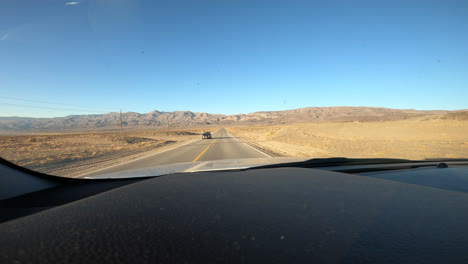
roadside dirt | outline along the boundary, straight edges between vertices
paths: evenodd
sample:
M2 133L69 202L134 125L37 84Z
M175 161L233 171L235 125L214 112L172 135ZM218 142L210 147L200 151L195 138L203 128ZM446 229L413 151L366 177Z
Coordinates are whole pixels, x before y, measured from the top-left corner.
M84 173L153 154L200 138L205 129L201 128L185 129L138 131L126 132L122 136L117 132L82 133L30 135L12 136L0 136L0 156L5 159L21 166L44 173L60 176L73 177Z
M274 156L322 158L331 157L366 158L399 158L416 160L446 158L468 158L468 120L414 119L413 120L380 122L302 123L298 124L269 126L249 126L225 127L232 135ZM200 128L138 131L125 132L122 138L118 132L80 133L56 133L9 136L0 136L0 157L30 169L59 176L74 177L96 170L157 153L199 139L204 131L214 131L218 128Z
M366 158L398 158L419 160L424 159L449 158L468 158L468 122L455 120L407 120L403 121L383 122L351 122L329 123L309 123L275 126L237 127L229 127L228 129L231 134L247 142L271 153L275 153L279 156L320 158L333 157Z

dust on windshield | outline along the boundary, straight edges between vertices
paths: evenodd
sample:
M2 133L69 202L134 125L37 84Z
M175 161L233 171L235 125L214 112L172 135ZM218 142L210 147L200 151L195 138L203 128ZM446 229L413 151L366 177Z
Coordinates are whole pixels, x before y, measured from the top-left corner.
M80 177L186 163L198 164L223 160L228 168L245 159L268 163L283 157L303 159L336 157L359 158L391 158L416 160L468 158L468 33L468 4L458 1L433 1L424 3L397 1L382 3L362 1L285 2L277 1L101 1L95 0L69 1L19 1L0 2L0 157L21 166L44 173L67 177Z

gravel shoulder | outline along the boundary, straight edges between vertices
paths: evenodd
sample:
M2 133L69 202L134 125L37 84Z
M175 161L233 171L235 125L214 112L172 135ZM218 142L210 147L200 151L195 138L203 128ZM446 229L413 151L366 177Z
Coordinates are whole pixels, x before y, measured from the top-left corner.
M141 131L126 132L122 136L117 132L81 133L54 134L9 136L0 136L0 156L18 165L41 172L53 175L68 177L74 177L107 167L148 156L198 140L205 129L184 129Z

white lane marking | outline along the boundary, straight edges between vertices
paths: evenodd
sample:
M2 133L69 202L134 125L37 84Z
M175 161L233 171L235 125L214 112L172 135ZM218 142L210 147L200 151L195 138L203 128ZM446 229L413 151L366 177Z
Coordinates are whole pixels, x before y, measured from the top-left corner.
M266 156L267 157L271 158L272 156L261 151L251 146L245 142L244 142L238 138L237 137L233 137L227 130L225 130L226 132L229 136L234 138L240 141L252 149L255 150L260 153Z
M88 172L75 176L74 178L82 177L89 174L98 172L104 170L119 166L123 165L136 161L154 156L179 148L202 140L199 139L197 140L195 140L189 141L181 145L168 149L156 153L130 160L113 165L95 170L90 172Z
M218 171L232 170L236 170L252 168L252 166L241 166L239 167L225 167L221 168L207 169L199 170L191 169L187 171L183 171L186 172L201 172Z
M204 161L206 162L199 162L201 163L197 165L184 171L185 172L193 172L199 168L207 164L208 163L210 162L208 161Z
M113 165L95 170L90 172L83 173L73 177L71 178L77 178L85 176L92 176L88 174L90 174L94 173L111 168L127 164L136 161L154 156L179 148L199 141L203 141L200 139L193 139L195 140L190 140L187 142L183 144L176 146L173 147L156 153L144 156L131 160L130 160ZM219 129L212 133L214 134L216 133L221 129Z
M200 139L196 140L190 140L187 142L178 146L168 149L152 154L145 156L144 156L131 160L120 163L110 166L102 168L92 171L88 172L72 177L73 178L79 178L81 177L86 178L86 174L88 176L93 176L88 174L93 174L97 172L112 168L130 163L136 161L154 156L185 146L202 140ZM226 129L224 129L228 136L240 141L244 144L256 151L266 156L270 158L273 157L251 146L237 138L232 136ZM194 170L206 164L208 162L205 162L198 165L187 170L187 172L193 171ZM213 132L213 135L218 133L221 128Z

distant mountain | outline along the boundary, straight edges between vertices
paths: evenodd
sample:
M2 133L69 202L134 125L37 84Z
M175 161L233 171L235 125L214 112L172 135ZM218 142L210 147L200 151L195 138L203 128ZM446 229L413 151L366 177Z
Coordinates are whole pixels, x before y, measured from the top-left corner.
M468 111L456 111L458 112L453 112L445 114L444 115L440 117L440 119L447 120L468 120Z
M142 114L133 112L122 113L123 127L128 128L150 128L181 127L211 125L254 124L286 124L302 122L329 122L356 121L365 122L402 120L417 117L432 116L465 120L468 112L439 110L425 111L406 109L393 109L377 107L309 107L292 110L255 112L247 114L227 115L182 111L168 112L154 111ZM120 125L119 112L97 115L73 115L64 117L48 118L4 117L0 117L0 130L7 131L56 130L117 129Z

